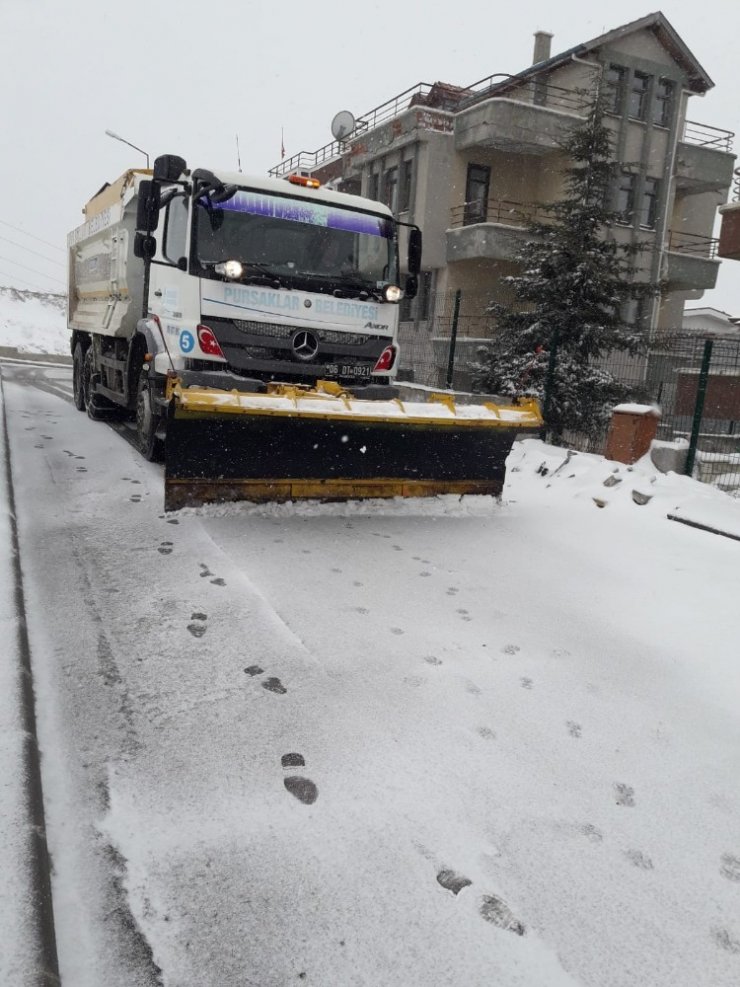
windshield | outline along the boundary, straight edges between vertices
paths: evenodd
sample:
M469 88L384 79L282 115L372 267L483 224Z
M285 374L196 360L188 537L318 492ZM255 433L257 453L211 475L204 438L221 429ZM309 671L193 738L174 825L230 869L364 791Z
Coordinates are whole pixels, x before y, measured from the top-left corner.
M258 273L269 273L283 280L306 280L324 284L360 283L375 287L398 279L396 252L392 221L388 218L300 198L276 195L259 191L240 190L228 201L214 206L203 197L197 200L195 237L196 259L206 266L233 259L255 267Z

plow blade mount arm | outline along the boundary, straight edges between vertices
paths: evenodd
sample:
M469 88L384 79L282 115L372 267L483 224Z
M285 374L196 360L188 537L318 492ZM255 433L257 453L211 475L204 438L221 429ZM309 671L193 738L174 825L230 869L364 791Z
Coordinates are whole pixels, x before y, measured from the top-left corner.
M290 385L269 385L267 393L228 392L207 388L182 388L176 381L171 388L170 416L167 425L165 476L165 510L227 501L282 502L302 499L337 500L402 496L430 496L442 493L500 495L505 477L505 461L517 436L538 433L543 424L536 401L513 406L489 404L456 404L448 394L432 395L428 401L368 400L345 394L339 387L323 381L311 389Z

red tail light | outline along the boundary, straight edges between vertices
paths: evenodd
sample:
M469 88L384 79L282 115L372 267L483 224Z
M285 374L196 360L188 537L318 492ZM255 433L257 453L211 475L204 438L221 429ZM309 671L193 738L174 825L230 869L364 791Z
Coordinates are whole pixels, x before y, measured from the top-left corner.
M225 359L223 352L213 332L209 327L202 325L197 325L197 331L198 341L203 354L219 357Z
M392 345L388 345L383 351L378 359L372 373L380 373L390 371L393 367L396 357L396 347Z

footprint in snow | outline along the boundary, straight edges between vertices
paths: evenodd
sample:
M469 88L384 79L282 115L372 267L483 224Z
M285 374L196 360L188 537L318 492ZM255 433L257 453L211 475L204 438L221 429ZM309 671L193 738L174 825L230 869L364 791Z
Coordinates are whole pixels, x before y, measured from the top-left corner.
M533 686L533 679L526 677L522 677L520 680L521 687L528 690L531 690Z
M603 841L603 834L597 827L592 824L584 824L580 829L580 831L586 838L595 843L599 843Z
M524 924L515 917L506 903L501 899L492 895L484 895L479 910L481 915L485 920L501 929L512 932L522 937L526 931Z
M178 525L180 523L178 519L167 519L166 523L174 525Z
M200 612L195 612L191 614L191 623L187 625L187 629L195 638L201 638L206 633L207 627L206 623L207 619L207 614Z
M456 595L459 591L460 590L456 587L452 586L446 590L446 595L451 596L452 596Z
M226 582L222 577L218 577L210 580L211 584L222 587L226 586Z
M634 790L631 786L621 783L615 783L614 788L616 799L616 804L622 806L635 807Z
M491 740L496 739L496 735L495 731L488 727L484 726L478 728L477 732L480 737L487 740Z
M394 627L390 628L391 632L395 635L402 635L405 633L403 629L397 627Z
M277 694L282 695L287 693L287 689L281 682L279 678L275 677L270 677L261 683L262 687L266 690Z
M569 735L575 738L581 738L582 732L581 725L572 721L567 721L566 725Z
M299 775L289 775L284 778L284 785L287 791L304 804L312 804L318 799L318 789L315 783L309 779ZM284 769L290 768L305 767L305 759L300 753L289 753L282 756L281 763Z
M213 575L213 574L210 570L206 565L201 563L200 566L201 571L200 573L200 577L209 577Z
M158 553L165 555L171 554L173 551L173 543L168 541L163 541L158 548Z
M76 471L82 473L88 472L87 468L82 466L78 467L76 467Z
M721 859L721 863L720 874L727 879L734 882L740 882L740 857L729 854L724 854Z
M141 499L141 495L137 494L130 497L130 501L134 503L140 503L142 498Z
M632 849L625 851L625 855L630 862L636 867L643 870L653 870L654 866L650 857L638 850Z
M250 676L253 677L264 673L264 669L263 669L258 665L252 665L245 668L244 672Z
M721 928L712 929L712 937L717 946L725 951L736 955L740 954L740 941L733 939L728 930Z
M442 665L442 660L437 657L433 655L427 655L422 659L428 664L438 666Z
M444 889L449 891L456 896L464 888L473 885L471 880L449 869L441 869L436 876L437 881Z
M521 650L519 645L511 644L507 644L501 649L504 654L513 655L517 654Z

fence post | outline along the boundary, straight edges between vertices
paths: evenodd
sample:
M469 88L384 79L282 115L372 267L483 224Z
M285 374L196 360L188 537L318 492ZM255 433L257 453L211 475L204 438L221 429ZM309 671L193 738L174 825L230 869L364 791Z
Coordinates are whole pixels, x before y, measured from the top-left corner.
M452 321L449 353L447 373L446 386L449 390L452 388L453 375L454 369L457 331L461 297L461 289L457 289L455 295Z
M546 427L549 427L549 419L556 362L557 351L559 340L559 332L557 326L553 331L551 342L546 378L544 387L543 404L543 418Z
M692 476L707 390L713 343L709 338L705 340L702 361L699 376L690 440L685 469L685 475Z

